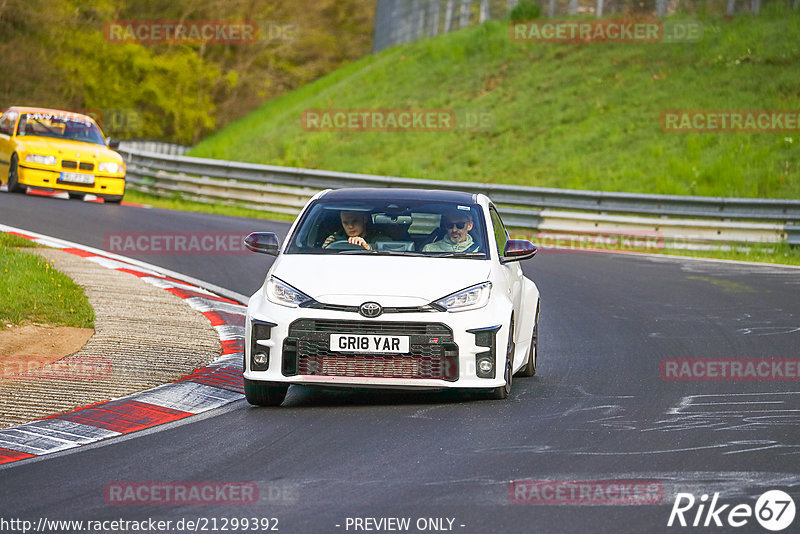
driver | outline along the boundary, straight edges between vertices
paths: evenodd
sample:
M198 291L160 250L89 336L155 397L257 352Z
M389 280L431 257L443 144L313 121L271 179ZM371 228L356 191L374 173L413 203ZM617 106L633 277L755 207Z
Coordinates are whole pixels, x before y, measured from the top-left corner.
M357 211L343 211L339 212L343 229L327 237L321 247L326 248L335 241L345 240L354 245L358 245L368 250L372 250L372 246L367 241L367 224L369 217L368 213Z
M422 250L424 252L471 252L478 248L469 232L473 229L473 221L469 215L459 211L454 212L446 213L442 216L442 226L446 234L441 240L425 245Z

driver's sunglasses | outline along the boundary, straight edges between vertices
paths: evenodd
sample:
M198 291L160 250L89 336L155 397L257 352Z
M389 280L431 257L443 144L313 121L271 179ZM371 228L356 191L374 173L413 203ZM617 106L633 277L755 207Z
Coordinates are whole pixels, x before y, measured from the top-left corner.
M459 229L459 230L464 229L467 224L467 222L457 222L459 223L451 222L445 222L444 225L445 229L449 229L453 227L455 227Z

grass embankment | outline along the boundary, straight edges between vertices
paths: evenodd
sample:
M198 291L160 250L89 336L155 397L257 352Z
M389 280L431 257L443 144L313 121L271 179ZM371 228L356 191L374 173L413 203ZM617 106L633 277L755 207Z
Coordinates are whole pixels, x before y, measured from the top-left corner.
M705 251L698 251L666 248L656 252L672 255L731 260L764 263L771 263L791 265L800 265L800 247L791 247L786 243L760 245L728 245L730 250L717 249Z
M51 326L67 326L83 328L94 328L94 313L82 288L65 275L56 270L54 261L24 250L34 245L28 240L11 234L0 232L0 330L12 325L41 324Z
M495 22L395 48L365 58L300 89L264 104L261 108L198 144L188 155L249 162L408 177L612 191L737 197L800 198L800 135L781 133L667 133L661 130L661 112L669 109L724 110L800 109L800 69L800 13L770 3L759 17L739 16L733 19L703 18L704 36L700 42L683 44L631 43L537 44L510 42L507 23ZM449 109L476 112L489 110L494 122L487 131L413 132L312 132L301 129L303 110L324 109ZM800 264L800 250L781 244L708 251L661 250L665 253L750 261ZM129 199L164 207L282 220L288 218L251 210L178 201L150 201L147 196L133 196Z
M800 135L796 133L668 133L661 130L660 117L663 110L800 110L800 12L772 3L758 16L741 15L732 19L702 18L703 39L695 43L596 43L540 44L511 42L507 22L498 21L391 49L366 57L300 89L273 100L198 144L188 155L258 163L419 178L611 191L734 197L800 198ZM494 121L488 131L416 132L310 132L300 126L304 109L345 109L404 108L491 111Z

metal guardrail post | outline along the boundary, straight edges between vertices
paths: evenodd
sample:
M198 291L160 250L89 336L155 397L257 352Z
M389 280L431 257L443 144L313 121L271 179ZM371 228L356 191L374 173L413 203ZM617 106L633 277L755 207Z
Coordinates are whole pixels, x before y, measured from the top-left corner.
M787 241L790 246L800 246L800 224L787 224L784 229L787 237Z

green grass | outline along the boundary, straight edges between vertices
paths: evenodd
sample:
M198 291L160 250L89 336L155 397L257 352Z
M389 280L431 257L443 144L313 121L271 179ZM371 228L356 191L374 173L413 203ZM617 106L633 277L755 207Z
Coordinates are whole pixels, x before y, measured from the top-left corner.
M0 233L0 329L4 329L9 325L41 324L51 326L68 326L86 328L94 328L94 313L82 288L65 275L56 270L53 261L23 250L33 245L30 241L10 234Z
M800 198L800 137L799 133L679 134L661 131L661 111L675 109L800 110L800 10L791 11L775 3L766 5L760 17L701 18L705 38L694 44L538 44L510 42L506 22L497 21L370 55L304 87L265 103L262 107L199 143L188 155L239 161L405 177L610 191L735 197ZM487 131L414 132L307 132L299 122L305 109L345 109L406 108L488 112L494 122ZM678 255L800 265L800 249L783 244L736 246L731 250L692 251L665 249L658 252ZM293 217L198 203L141 200L162 207L282 220Z
M25 238L16 235L3 232L0 232L0 248L41 248L42 246Z
M783 264L800 266L800 247L791 247L786 243L778 243L769 245L750 245L734 244L728 245L729 250L718 249L707 251L689 251L681 249L666 248L658 252L664 254L672 255L744 261L750 262Z
M701 18L705 33L701 42L677 44L641 43L591 43L543 44L510 42L507 22L497 21L370 55L298 90L268 102L259 109L199 143L189 155L249 162L417 178L613 191L736 197L800 198L800 133L771 133L681 134L663 132L659 123L663 109L800 110L800 10L788 10L777 3L769 3L759 17ZM391 108L453 109L459 111L490 111L495 121L489 131L415 132L307 132L300 127L302 111L320 108L354 109Z

